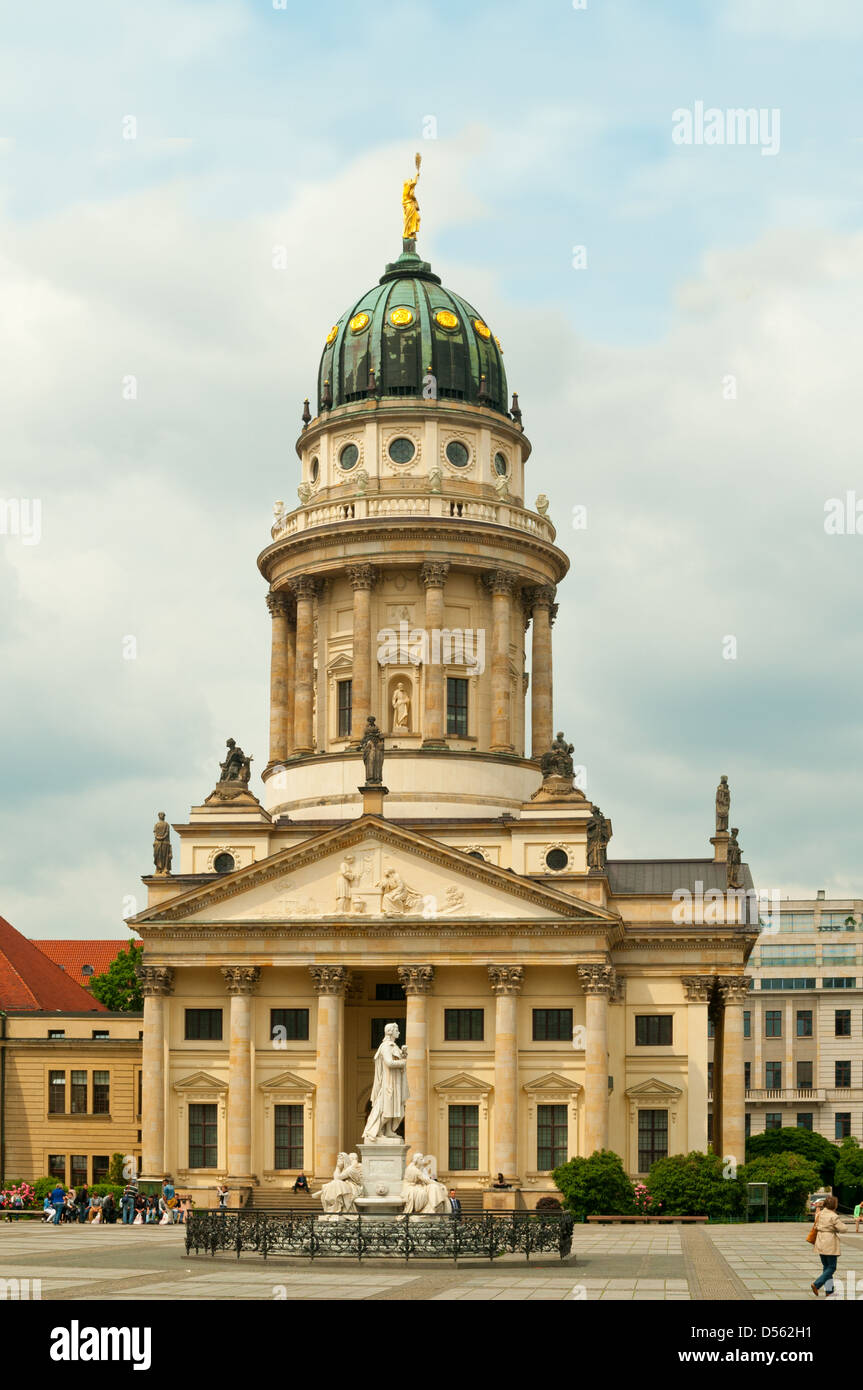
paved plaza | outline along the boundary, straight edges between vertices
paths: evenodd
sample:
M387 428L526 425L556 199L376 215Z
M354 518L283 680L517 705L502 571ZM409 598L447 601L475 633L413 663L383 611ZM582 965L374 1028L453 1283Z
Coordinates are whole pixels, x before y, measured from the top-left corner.
M0 1280L40 1280L42 1300L237 1299L500 1301L542 1300L671 1301L715 1299L777 1301L813 1300L808 1286L821 1266L805 1241L805 1224L760 1226L575 1227L572 1259L539 1258L529 1264L514 1255L488 1261L400 1263L396 1262L304 1261L229 1255L185 1257L183 1228L49 1226L0 1221ZM843 1238L839 1275L854 1271L863 1280L863 1232Z

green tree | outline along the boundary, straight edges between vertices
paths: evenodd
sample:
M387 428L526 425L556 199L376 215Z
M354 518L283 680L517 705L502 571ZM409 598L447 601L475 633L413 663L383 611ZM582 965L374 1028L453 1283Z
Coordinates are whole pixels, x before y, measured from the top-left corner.
M647 1183L652 1199L662 1203L662 1215L704 1215L715 1218L730 1217L739 1213L742 1200L736 1173L729 1170L720 1155L694 1151L684 1155L675 1155L655 1161L651 1167Z
M863 1149L855 1137L849 1136L844 1139L839 1150L839 1160L836 1166L834 1177L834 1185L843 1205L853 1206L863 1200Z
M129 947L119 953L105 973L93 977L91 983L91 994L110 1010L116 1012L141 1012L143 1008L143 997L136 971L141 964L143 955L143 944L130 940Z
M839 1157L839 1149L818 1132L800 1128L787 1127L769 1130L750 1136L746 1143L746 1161L780 1153L797 1153L813 1163L819 1168L820 1181L829 1186L833 1186L835 1166Z
M740 1182L743 1187L748 1182L766 1182L768 1186L768 1206L770 1219L779 1221L796 1219L805 1214L807 1196L818 1189L822 1181L816 1164L796 1152L778 1152L754 1159L740 1170Z
M553 1171L553 1180L564 1198L564 1206L581 1218L594 1214L630 1214L634 1212L634 1192L633 1185L624 1170L620 1157L610 1150L596 1150L587 1158L574 1158Z

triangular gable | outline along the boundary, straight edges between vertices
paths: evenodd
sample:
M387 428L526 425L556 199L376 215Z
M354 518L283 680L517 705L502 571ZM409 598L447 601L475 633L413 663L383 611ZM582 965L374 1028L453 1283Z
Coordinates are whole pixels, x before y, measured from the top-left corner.
M568 1093L580 1092L584 1089L581 1084L554 1072L549 1072L543 1075L525 1083L523 1089L527 1092L563 1090Z
M274 1077L260 1083L258 1089L265 1092L276 1091L294 1091L307 1093L314 1092L316 1088L315 1083L306 1080L287 1070Z
M651 1078L629 1088L624 1094L630 1099L662 1099L670 1101L678 1098L682 1093L681 1089L664 1082L656 1078Z
M434 1089L440 1093L452 1092L461 1090L487 1092L491 1089L490 1083L472 1076L464 1072L460 1072L449 1078L436 1084Z
M178 921L213 922L343 919L346 914L339 883L342 863L347 862L354 875L347 912L360 927L365 919L452 919L546 920L573 919L604 928L621 926L617 914L478 859L414 831L398 827L378 816L366 815L339 828L330 830L146 910L128 920L135 924L157 924ZM394 885L396 892L386 894L381 884ZM407 892L397 889L400 878Z
M179 1091L197 1091L201 1090L212 1091L227 1091L227 1082L214 1077L206 1072L200 1070L175 1082L173 1089Z

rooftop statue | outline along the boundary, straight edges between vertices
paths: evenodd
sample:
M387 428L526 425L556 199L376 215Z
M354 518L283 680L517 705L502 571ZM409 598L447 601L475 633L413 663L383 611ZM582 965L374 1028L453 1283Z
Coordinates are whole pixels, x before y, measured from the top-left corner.
M717 789L715 806L716 812L716 833L727 832L730 808L730 790L728 786L728 780L726 775L722 775Z
M172 849L170 841L170 827L166 820L166 815L165 811L160 811L154 829L154 841L153 850L156 873L160 875L167 875L171 871Z
M228 753L224 762L220 763L221 773L219 782L232 781L239 781L247 784L250 779L250 764L252 760L251 756L247 757L233 739L229 738L227 742Z
M727 850L727 888L739 888L743 887L742 872L742 850L737 840L738 828L731 829Z
M574 746L566 742L563 731L557 733L549 751L541 755L540 764L544 779L552 776L568 778L571 782L573 776L573 758Z
M404 240L415 241L419 232L420 222L420 215L418 203L415 194L416 184L420 175L421 156L418 152L415 157L416 169L416 176L411 180L405 181L403 186L402 201L404 218L403 235Z
M382 783L382 777L384 753L384 740L381 731L377 726L375 716L369 715L360 742L360 749L366 772L366 784L377 785Z

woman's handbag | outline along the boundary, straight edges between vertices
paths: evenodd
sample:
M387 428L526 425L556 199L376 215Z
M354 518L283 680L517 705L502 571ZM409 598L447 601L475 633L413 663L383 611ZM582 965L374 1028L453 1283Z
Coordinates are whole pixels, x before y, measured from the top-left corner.
M806 1237L807 1242L811 1244L815 1244L817 1238L818 1218L816 1214L816 1217L811 1228Z

